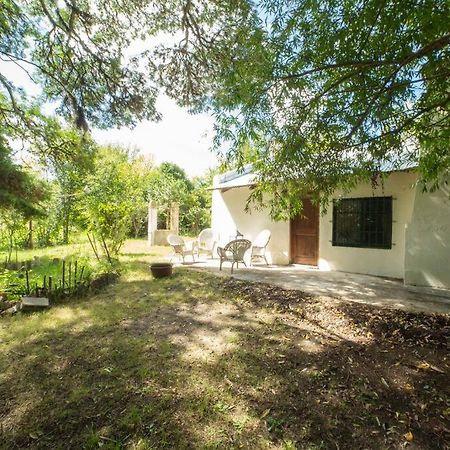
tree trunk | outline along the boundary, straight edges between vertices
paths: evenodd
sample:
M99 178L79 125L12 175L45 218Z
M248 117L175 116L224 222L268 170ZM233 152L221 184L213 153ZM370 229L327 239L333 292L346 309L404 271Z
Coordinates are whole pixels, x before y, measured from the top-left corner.
M69 242L69 214L66 214L64 219L63 228L63 244L68 244Z
M139 236L140 228L141 228L140 224L139 219L137 219L133 221L133 223L134 237L136 240Z
M9 263L11 262L11 258L13 249L13 231L9 231L9 240L8 253L7 262Z
M27 245L26 245L28 249L33 249L33 225L32 220L29 220L29 229L28 234Z

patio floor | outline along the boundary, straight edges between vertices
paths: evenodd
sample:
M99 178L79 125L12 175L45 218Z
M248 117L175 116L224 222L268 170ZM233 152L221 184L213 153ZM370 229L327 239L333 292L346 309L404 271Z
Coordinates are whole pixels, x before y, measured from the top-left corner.
M239 279L272 284L288 289L300 290L309 294L341 298L345 300L415 311L421 311L431 313L450 313L450 290L410 286L405 286L401 280L358 274L334 271L324 271L313 267L298 265L280 266L272 265L268 267L264 265L259 265L246 268L240 264L239 269L234 270L233 276ZM214 273L230 276L230 264L225 262L220 273L218 260L201 260L193 264L187 263L183 265L200 270L207 270Z

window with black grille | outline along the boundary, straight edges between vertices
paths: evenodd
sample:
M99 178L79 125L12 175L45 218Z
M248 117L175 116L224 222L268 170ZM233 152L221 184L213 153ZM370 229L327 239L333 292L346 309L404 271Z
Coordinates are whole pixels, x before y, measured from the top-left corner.
M332 240L333 246L372 248L388 249L392 248L392 197L368 197L366 198L352 198L335 200L333 204L333 236Z

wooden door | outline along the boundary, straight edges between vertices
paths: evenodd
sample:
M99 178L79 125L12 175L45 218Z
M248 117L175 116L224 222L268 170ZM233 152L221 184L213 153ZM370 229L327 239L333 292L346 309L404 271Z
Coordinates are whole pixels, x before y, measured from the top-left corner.
M309 199L303 199L303 209L301 215L297 216L292 219L290 224L291 246L291 262L299 264L318 265L318 259L319 227L319 208L313 205Z

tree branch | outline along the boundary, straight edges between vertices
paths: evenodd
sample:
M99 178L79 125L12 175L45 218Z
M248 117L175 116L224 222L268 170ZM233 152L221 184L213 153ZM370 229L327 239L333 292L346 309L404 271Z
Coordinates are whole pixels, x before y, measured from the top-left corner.
M450 44L450 34L446 34L440 38L433 41L402 59L385 60L375 61L351 61L336 63L332 63L309 69L299 73L291 74L279 77L281 79L286 79L301 78L305 76L330 70L354 67L363 69L366 68L373 68L386 66L399 65L403 66L411 62L435 51L441 50Z

